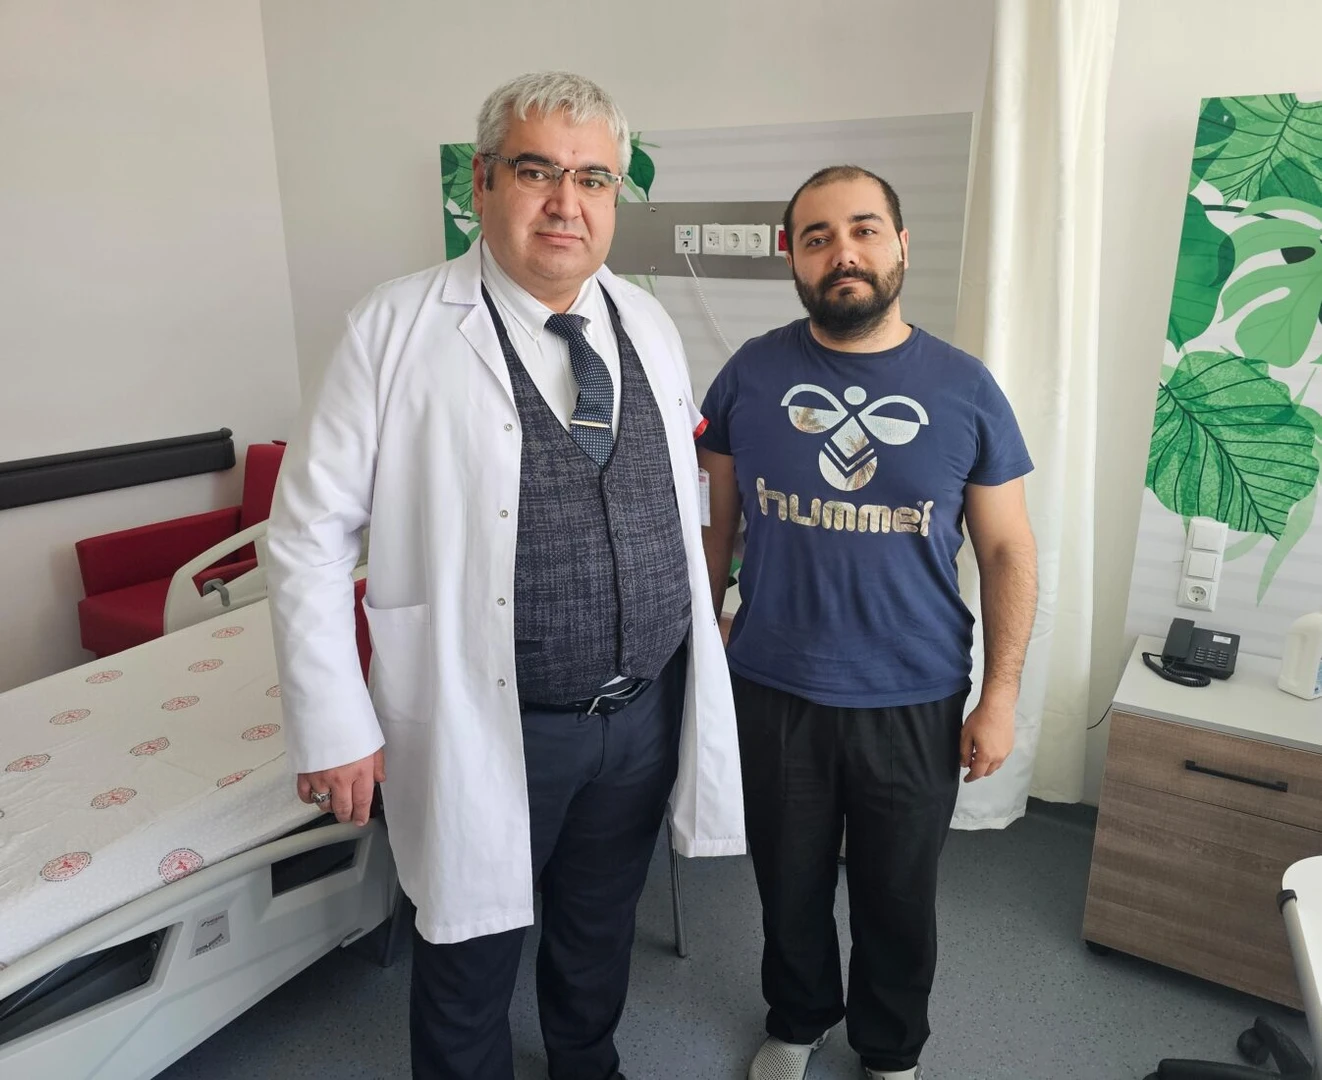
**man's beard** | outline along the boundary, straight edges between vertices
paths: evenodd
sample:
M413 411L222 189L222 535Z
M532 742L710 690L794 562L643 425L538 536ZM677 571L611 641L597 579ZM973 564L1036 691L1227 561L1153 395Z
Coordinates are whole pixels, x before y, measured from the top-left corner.
M900 294L904 277L904 265L899 261L883 275L861 268L834 270L815 286L811 286L795 273L794 278L797 293L813 324L834 338L849 341L866 337L880 326L889 314ZM843 278L858 279L852 291L843 295L831 295L831 286Z

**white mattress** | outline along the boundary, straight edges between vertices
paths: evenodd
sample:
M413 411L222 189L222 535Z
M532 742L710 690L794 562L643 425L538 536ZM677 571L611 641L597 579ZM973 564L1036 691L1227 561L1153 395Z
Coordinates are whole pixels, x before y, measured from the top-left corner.
M271 840L318 816L318 811L298 801L284 755L281 711L267 605L264 601L116 655L0 694L0 964L8 964L72 929L195 870Z

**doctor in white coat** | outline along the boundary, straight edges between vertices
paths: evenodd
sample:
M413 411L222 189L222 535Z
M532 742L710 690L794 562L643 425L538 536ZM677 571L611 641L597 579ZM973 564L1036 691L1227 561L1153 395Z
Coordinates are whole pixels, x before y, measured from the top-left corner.
M434 1080L511 1080L508 1011L524 929L534 921L534 882L541 886L543 931L536 978L551 1080L611 1080L620 1076L613 1034L624 1005L636 907L668 801L681 855L711 856L743 853L743 806L730 684L703 557L693 399L679 335L657 300L606 270L618 191L631 152L626 120L602 89L577 76L555 73L518 78L489 97L480 116L473 191L485 238L460 259L378 287L349 314L342 340L286 454L269 526L270 590L289 747L301 797L363 824L378 780L402 887L417 907L410 1025L414 1076ZM355 649L351 572L371 523L366 611L374 650L369 689L362 681Z

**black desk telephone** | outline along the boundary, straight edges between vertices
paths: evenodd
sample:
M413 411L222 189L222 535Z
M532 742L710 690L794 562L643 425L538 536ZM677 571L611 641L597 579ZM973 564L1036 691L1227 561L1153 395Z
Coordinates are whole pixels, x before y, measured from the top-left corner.
M1209 685L1211 678L1225 679L1233 675L1240 638L1238 634L1197 628L1190 619L1177 618L1172 620L1160 657L1144 652L1143 658L1145 665L1165 679L1184 685L1199 687Z

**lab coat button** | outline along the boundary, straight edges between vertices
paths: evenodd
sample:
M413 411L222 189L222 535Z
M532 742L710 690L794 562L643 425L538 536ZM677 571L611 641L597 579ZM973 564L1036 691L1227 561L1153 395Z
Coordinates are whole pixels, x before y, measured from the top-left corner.
M499 597L496 602L500 606L506 606L506 599L503 597Z
M497 680L498 687L503 688L506 686L506 680L502 678Z
M509 517L509 511L503 509L499 512L499 516L503 519Z
M504 426L504 431L509 432L513 430L513 425L510 423L506 423Z

